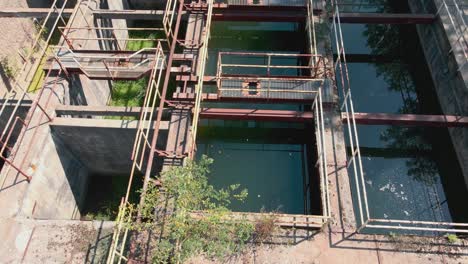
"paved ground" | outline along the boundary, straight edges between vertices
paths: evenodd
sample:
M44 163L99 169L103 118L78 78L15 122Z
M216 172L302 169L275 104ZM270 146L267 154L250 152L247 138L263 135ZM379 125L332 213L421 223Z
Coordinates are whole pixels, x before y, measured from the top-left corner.
M277 245L265 245L254 249L250 249L246 254L232 258L227 262L232 264L249 263L265 263L292 264L301 263L322 264L326 263L349 264L377 263L382 264L439 263L468 263L468 244L465 240L456 245L448 245L444 238L438 241L430 238L396 238L392 239L386 236L379 236L351 235L344 236L340 233L331 233L326 231L315 234L302 233L298 231L288 233L286 242L283 233L283 244ZM206 261L202 258L194 258L189 263L218 263Z
M112 222L107 222L44 220L17 220L10 219L6 220L0 220L0 235L2 242L0 249L0 263L99 263L105 263L109 242L112 237L111 233L113 224Z
M35 30L32 19L24 18L0 18L0 61L7 61L11 68L17 69L20 68L23 62L17 52L21 50L26 46L30 46L34 39L34 34ZM4 8L27 7L26 0L10 1L12 0L0 0L0 9ZM3 96L6 90L7 85L11 85L5 73L5 70L0 65L0 96Z
M468 244L465 240L455 245L448 245L444 239L438 241L430 238L397 238L391 239L385 236L345 235L339 233L331 233L327 231L317 233L289 230L274 237L275 244L252 247L243 255L233 257L224 263L240 264L245 263L275 263L282 264L309 263L313 264L324 263L336 263L355 264L368 263L390 264L431 263L468 263ZM8 220L0 220L0 235L2 242L0 249L0 255L1 263L104 263L109 245L113 223L107 222L45 220L12 219ZM197 257L188 262L193 264L210 263L221 263Z

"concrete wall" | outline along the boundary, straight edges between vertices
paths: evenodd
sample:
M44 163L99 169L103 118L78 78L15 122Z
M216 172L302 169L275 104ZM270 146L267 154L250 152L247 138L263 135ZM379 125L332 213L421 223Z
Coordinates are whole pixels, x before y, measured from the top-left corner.
M111 82L103 80L90 80L84 75L80 75L78 76L74 76L71 85L71 95L81 95L80 98L70 98L70 101L85 105L91 105L98 106L107 105L111 94ZM73 43L76 49L84 49L97 50L104 49L104 45L98 41L94 40L89 41L79 40L81 41L75 40ZM89 25L94 27L96 22L93 15L88 12L85 17L81 16L77 16L72 26L79 27L85 27ZM69 37L90 38L98 38L98 32L91 30L80 30L78 31L71 31L68 35ZM89 8L96 9L101 9L101 1L92 1ZM64 42L63 45L67 46Z
M460 59L459 52L460 47L451 45L456 37L446 12L441 12L438 20L433 25L417 25L417 29L428 65L430 70L442 110L444 114L468 116L468 65L458 71L459 66L465 59ZM468 128L450 128L449 132L468 188ZM435 13L436 7L440 6L441 0L420 0L416 1L409 1L411 9L415 13ZM450 52L453 46L454 51Z
M129 5L126 0L112 0L114 1L109 1L107 5L108 9L115 10L122 10L129 9ZM123 19L113 19L109 21L111 27L121 29L125 29L129 26L127 26L127 21ZM114 33L118 39L128 38L129 36L128 30L117 30L119 31L114 31ZM119 46L123 49L125 49L126 41L122 40L118 41Z
M83 204L85 199L89 173L88 169L83 164L78 157L71 153L59 138L49 133L43 146L42 150L42 154L36 162L37 166L33 176L34 180L30 184L21 209L21 215L24 216L39 219L80 219L80 214L79 209Z
M137 121L129 121L98 119L77 119L57 118L51 126L51 129L55 135L61 139L64 143L75 155L79 157L91 173L105 175L124 175L130 173L132 164L131 157L135 137L136 133ZM167 122L162 126L164 130L160 131L161 139L158 143L158 148L162 150L167 136Z

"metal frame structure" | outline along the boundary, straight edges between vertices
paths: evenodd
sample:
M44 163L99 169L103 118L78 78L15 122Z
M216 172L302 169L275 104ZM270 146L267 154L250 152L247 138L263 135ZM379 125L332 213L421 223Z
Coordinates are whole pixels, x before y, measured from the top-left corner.
M322 87L327 73L326 65L322 56L311 54L293 54L271 53L233 52L219 52L216 78L218 97L222 97L223 93L236 92L242 94L242 97L260 96L264 99L281 99L280 95L290 96L296 94L303 98L305 94L315 94L318 87ZM254 58L266 62L262 64L240 64L224 63L222 59L226 57L233 59ZM287 59L297 61L303 58L308 62L303 65L292 65L274 62L274 59ZM255 74L235 74L225 73L231 71L241 70L255 71ZM259 86L252 90L243 84L255 83ZM288 71L293 70L297 74L281 74L284 70ZM281 72L277 74L271 74L275 70ZM266 87L261 86L262 83L266 83ZM254 95L248 95L253 90ZM228 89L224 86L228 84ZM233 87L236 83L237 87Z
M318 55L317 50L317 44L315 26L314 5L314 0L309 0L307 3L307 12L306 31L308 32L309 44L309 52L315 56L317 56ZM311 61L311 65L314 67L316 65L317 61L315 59Z
M225 4L235 6L279 6L283 7L288 6L296 6L303 7L307 5L308 0L215 0L216 5L217 4Z
M153 41L157 44L159 42L168 42L168 38L130 38L132 37L125 38L117 37L115 31L135 31L133 32L143 31L162 32L166 29L162 28L134 28L130 27L126 28L104 27L98 27L89 26L85 27L58 27L59 30L67 45L69 49L76 50L80 50L79 45L76 45L74 42L82 40L99 41L115 41L118 48L118 50L126 50L125 48L129 42L146 41ZM87 37L69 37L68 34L69 33L65 34L66 31L81 32L97 31L102 32L109 31L112 37L101 37L99 36L91 38ZM122 46L118 43L123 41Z
M53 62L57 62L61 68L74 68L70 64L75 65L81 73L85 74L89 79L98 78L109 78L113 80L117 79L126 77L118 74L127 74L127 79L138 79L152 69L154 63L160 64L164 64L163 58L154 54L154 51L163 50L161 43L158 41L155 48L144 48L132 53L120 53L118 52L113 54L105 53L89 55L86 53L80 53L63 46L52 47L55 53L55 58L51 63L51 68L53 69ZM104 71L105 75L102 74Z
M107 263L122 262L122 260L128 261L128 257L125 256L125 247L129 230L127 223L133 220L133 212L129 206L129 197L135 174L137 169L144 174L143 189L139 203L143 202L149 182L151 178L154 157L157 152L156 143L158 139L164 106L168 103L166 97L174 54L177 43L176 39L179 32L183 7L183 0L175 0L173 1L168 1L166 9L171 10L171 16L176 16L174 29L172 29L172 24L173 18L167 18L165 12L164 24L167 40L170 45L169 55L166 62L166 56L160 42L158 44L151 74L144 101L144 105L141 109L138 128L134 143L132 155L132 168L125 198L122 199L111 244L110 252L108 256ZM159 57L166 63L164 65L160 65ZM138 219L140 216L140 210L136 210ZM152 123L155 111L156 113L156 120ZM167 69L163 77L163 68ZM150 132L152 132L152 137L150 142ZM158 103L159 107L155 108ZM174 12L177 8L177 13Z
M4 98L2 106L0 110L0 117L4 116L6 108L9 103L14 101L14 106L9 118L5 126L1 131L0 140L1 148L0 157L8 166L5 175L9 172L10 168L14 169L20 174L30 181L32 177L22 170L26 156L24 157L20 165L15 164L16 151L20 144L16 144L16 149L8 145L13 132L17 126L19 121L22 126L19 138L21 143L25 132L29 126L35 111L38 108L51 120L50 116L46 113L46 107L40 105L40 101L45 84L41 92L35 96L33 104L25 120L22 119L17 112L20 106L24 104L26 100L32 98L28 93L28 89L32 81L31 73L35 73L42 59L47 54L48 45L59 22L66 23L62 16L68 1L69 0L62 1L62 6L58 6L57 0L55 0L41 26L33 43L22 67L19 71L12 86L12 90L9 91ZM43 34L49 21L52 17L55 17L52 28L44 41L42 38ZM11 152L8 157L3 154L6 148ZM56 79L53 87L55 87L58 79ZM46 105L50 101L48 97ZM50 71L47 75L49 78Z
M174 35L173 27L175 22L174 18L177 18L177 13L176 11L178 0L168 0L166 4L166 8L163 17L162 23L163 25L163 29L166 34L167 40L170 46L172 45L172 41L178 37Z
M149 181L154 180L150 178L154 154L159 152L154 148L157 140L162 111L168 102L165 98L170 72L166 69L166 76L162 77L161 70L153 69L144 104L140 117L140 123L134 145L134 151L132 155L133 165L126 196L122 201L109 257L108 263L120 262L129 260L124 253L128 232L128 228L125 223L134 216L128 212L129 205L128 200L134 173L136 168L145 173L145 177L141 198L143 202L147 186ZM318 158L316 166L320 173L321 190L323 215L302 215L301 217L307 219L305 224L313 227L320 227L327 223L330 218L330 201L328 191L328 178L326 154L325 134L321 87L312 92L315 96L311 101L315 116L317 151ZM193 159L196 149L196 141L197 131L203 97L203 91L204 77L208 52L208 44L210 36L210 30L214 4L212 0L208 0L204 3L199 3L201 10L206 12L205 22L201 42L197 45L198 51L198 65L196 65L196 78L194 105L192 109L192 122L189 134L189 150L188 157ZM177 43L184 46L177 38L180 24L180 16L185 5L182 1L168 1L163 19L165 29L171 48L166 68L170 68L175 47ZM317 70L319 64L309 62L307 66L287 66L287 68L307 69L316 72L311 76L295 77L290 79L302 79L306 81L323 81L317 79L320 74ZM318 55L266 54L270 61L272 56L306 57L310 60L319 61ZM151 129L150 125L153 116L156 98L160 99L156 120ZM286 219L282 224L304 224L299 220L294 220L298 215L294 215ZM233 78L233 76L224 76L221 71L218 75L218 79ZM270 64L266 66L268 70L282 67ZM171 30L175 14L177 14L175 21L175 29ZM152 128L153 136L151 143L148 137ZM158 87L163 77L162 92ZM221 67L231 67L221 63ZM137 209L136 214L139 219L139 213ZM271 75L265 78L273 79ZM236 67L243 67L241 64ZM253 67L249 65L244 67ZM153 94L154 98L150 99Z
M195 103L193 111L193 115L192 124L190 131L190 141L189 158L193 159L195 154L196 148L196 142L198 126L201 104L203 93L203 86L205 73L206 63L208 56L208 43L210 38L211 24L213 12L213 0L207 0L207 13L206 17L205 26L203 30L203 35L201 43L201 47L198 54L199 60L198 58L197 73L198 79L197 83L195 87Z
M334 2L333 8L332 31L334 35L336 50L338 54L334 66L335 72L339 72L341 85L343 92L343 101L341 108L347 121L347 128L351 154L348 160L348 169L351 165L354 176L358 208L358 215L360 224L357 230L359 232L365 228L378 229L403 230L416 231L455 233L468 233L468 223L439 222L431 221L406 220L392 219L383 219L371 218L369 208L360 149L359 142L358 132L356 123L350 83L343 38L341 27L339 6Z

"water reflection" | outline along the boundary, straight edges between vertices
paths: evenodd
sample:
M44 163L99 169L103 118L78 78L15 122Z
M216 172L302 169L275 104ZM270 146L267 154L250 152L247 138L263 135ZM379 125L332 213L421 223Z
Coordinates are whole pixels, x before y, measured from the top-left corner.
M382 76L383 80L388 84L389 89L400 93L403 105L396 111L401 114L420 113L420 108L415 83L406 64L414 58L408 58L403 50L405 42L409 41L405 35L401 33L401 28L396 26L375 24L377 25L366 25L366 30L362 33L367 39L367 46L370 47L372 55L382 55L394 57L397 62L395 63L376 64L377 76ZM431 142L424 135L424 129L420 127L414 127L392 126L385 130L380 137L382 141L387 143L385 147L390 148L408 149L415 150L422 153L406 161L407 170L407 174L416 180L428 185L434 185L438 176L437 162L429 155L424 154L432 149Z
M438 221L451 221L451 216L443 186L442 177L451 177L443 167L448 165L440 161L441 146L437 146L437 141L450 142L448 138L438 138L433 135L444 135L432 128L393 126L358 126L362 157L371 214L374 218L404 219ZM422 83L420 75L425 76L424 67L418 66L425 63L424 58L416 55L415 47L420 48L415 34L411 35L408 26L382 25L345 25L343 29L347 54L367 54L375 58L391 58L391 62L349 63L351 85L356 112L375 112L413 114L432 112L437 112L438 105L428 105L423 95L431 92L432 84L429 77ZM448 143L444 148L451 148Z

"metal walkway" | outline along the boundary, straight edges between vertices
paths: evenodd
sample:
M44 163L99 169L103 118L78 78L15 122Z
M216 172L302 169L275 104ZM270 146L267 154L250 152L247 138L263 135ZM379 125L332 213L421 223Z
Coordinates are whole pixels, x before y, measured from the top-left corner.
M246 97L262 99L275 99L298 100L314 100L318 90L323 84L324 80L301 80L269 79L244 79L241 78L237 79L224 79L220 80L220 85L218 91L219 97L238 98Z
M88 78L93 79L133 80L140 79L143 75L149 74L153 67L164 69L164 65L165 57L160 57L155 63L155 48L148 48L132 53L116 51L108 52L104 51L100 52L72 51L66 48L60 47L57 51L55 57L48 60L44 66L44 70L59 71L61 68L68 72L85 74Z

